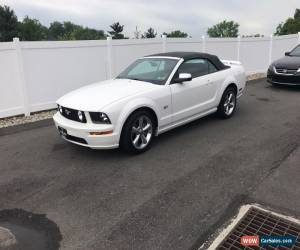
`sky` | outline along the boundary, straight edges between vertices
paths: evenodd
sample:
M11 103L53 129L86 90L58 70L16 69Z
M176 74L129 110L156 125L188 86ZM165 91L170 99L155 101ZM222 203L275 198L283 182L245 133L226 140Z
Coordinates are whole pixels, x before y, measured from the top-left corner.
M136 27L143 32L150 27L153 27L159 34L179 29L187 33L194 38L198 38L206 34L207 28L223 20L234 20L240 24L240 35L262 34L269 35L273 33L279 23L294 15L295 8L300 8L300 0L176 0L72 0L0 0L1 5L5 4L13 8L20 21L27 15L32 18L38 19L42 24L47 26L54 21L71 21L77 24L106 31L110 30L109 25L118 21L124 25L124 33L128 36L132 38Z

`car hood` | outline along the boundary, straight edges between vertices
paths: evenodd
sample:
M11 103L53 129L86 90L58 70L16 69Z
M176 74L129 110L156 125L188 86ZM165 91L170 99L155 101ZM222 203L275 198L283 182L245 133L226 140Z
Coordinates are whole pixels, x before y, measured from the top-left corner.
M275 67L287 69L299 69L300 67L300 57L292 56L285 56L275 61L273 64Z
M78 110L87 111L101 111L102 108L114 102L142 93L151 91L159 86L151 83L126 79L113 79L105 81L96 83L80 88L69 93L57 100L57 103L62 106Z

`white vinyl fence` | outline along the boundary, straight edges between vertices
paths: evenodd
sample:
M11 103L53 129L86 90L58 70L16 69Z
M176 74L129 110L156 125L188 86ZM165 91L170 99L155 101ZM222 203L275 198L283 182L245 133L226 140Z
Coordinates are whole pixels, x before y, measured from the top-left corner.
M146 39L112 40L82 41L54 41L32 42L20 42L18 38L11 42L0 43L0 118L22 114L28 115L32 112L55 108L55 102L59 97L72 90L85 85L114 77L134 60L145 55L162 52L177 51L194 51L211 53L218 55L221 59L238 60L242 62L248 74L261 72L265 73L270 62L283 56L284 52L290 50L300 42L300 34L276 37L252 38L208 38L204 37L200 39L188 38L172 38Z

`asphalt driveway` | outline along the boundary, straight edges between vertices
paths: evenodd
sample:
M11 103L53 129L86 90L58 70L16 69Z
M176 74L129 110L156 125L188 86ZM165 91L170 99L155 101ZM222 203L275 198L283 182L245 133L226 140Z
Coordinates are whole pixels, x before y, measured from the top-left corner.
M45 214L59 226L63 237L61 244L62 249L185 249L196 248L203 243L212 232L232 216L240 205L254 199L252 195L256 190L300 144L300 89L290 88L274 88L263 80L250 82L245 94L239 101L238 109L234 117L228 120L220 120L213 115L164 134L155 140L152 149L144 154L136 156L129 156L117 150L107 151L96 151L69 144L61 139L53 125L45 122L23 128L0 129L0 209L19 208L32 212ZM298 213L299 208L289 207L290 211ZM268 194L268 186L263 189Z

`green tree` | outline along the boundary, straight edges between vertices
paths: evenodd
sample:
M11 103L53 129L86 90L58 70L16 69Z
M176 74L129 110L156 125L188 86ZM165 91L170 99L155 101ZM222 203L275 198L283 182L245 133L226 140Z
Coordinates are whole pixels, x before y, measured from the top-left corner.
M27 16L23 20L22 22L18 22L18 20L13 10L6 6L0 6L0 42L5 41L12 41L13 37L19 36L21 40L26 41L53 40L92 40L105 39L106 36L103 30L92 29L87 27L83 27L67 21L62 23L57 21L51 23L49 29L41 24L38 19L33 19ZM117 32L116 35L118 38L121 34ZM118 27L115 27L116 29L118 31ZM123 31L123 26L121 26L121 27Z
M167 37L178 38L184 38L188 37L188 34L179 30L174 30L176 31L173 31L169 33L164 32L163 35L166 35Z
M12 9L10 9L10 7L3 5L5 6L1 6L0 4L0 42L12 41L12 39L18 35L18 21L17 17Z
M279 24L276 29L275 35L283 35L294 34L300 32L300 9L296 9L294 15L294 16L292 19L291 17L286 20L286 21Z
M299 20L300 18L300 9L296 9L294 15L294 19L295 19Z
M75 40L75 33L77 29L78 31L81 27L80 26L73 23L69 21L65 21L67 22L63 22L64 32L62 39L63 40Z
M225 20L215 25L210 28L208 28L207 33L209 37L237 37L239 32L239 24L233 21L227 21Z
M65 31L65 29L63 23L56 21L55 21L51 23L48 30L48 39L51 40L63 40L64 35Z
M67 22L61 23L56 21L52 23L51 23L49 28L48 35L48 39L51 40L94 40L105 39L106 37L103 30L98 30L85 27L85 28L79 25L74 24L71 22Z
M83 40L97 40L106 39L106 35L105 35L103 30L101 30L91 29L86 27L84 30L84 35Z
M118 22L117 22L110 25L111 31L108 31L108 32L112 37L114 39L125 39L124 34L122 34L124 27L124 25L122 25Z
M103 31L101 30L92 29L88 28L84 28L80 26L78 27L76 27L72 33L72 38L73 36L74 40L96 40L103 39L106 37Z
M157 34L157 32L155 32L155 31L151 26L142 36L142 38L155 38Z
M43 26L37 19L32 19L27 16L26 16L20 24L20 36L21 40L26 41L35 41L46 40L48 35L48 31L47 27Z

